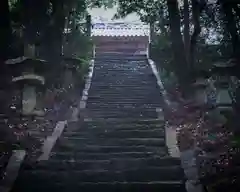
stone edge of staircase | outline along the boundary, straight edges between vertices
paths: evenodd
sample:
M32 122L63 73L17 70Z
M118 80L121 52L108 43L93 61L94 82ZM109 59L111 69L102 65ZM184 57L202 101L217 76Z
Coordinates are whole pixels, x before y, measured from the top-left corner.
M165 131L166 145L168 149L169 155L173 157L180 158L180 153L175 141L176 141L176 131L166 127L165 125ZM167 105L171 104L168 98L167 92L160 77L160 74L157 69L156 65L154 61L148 58L147 59L149 64L155 77L156 77L157 83L160 89L161 95L162 93L163 102ZM158 115L158 119L165 121L164 120L164 109L160 108L157 108L156 111Z
M179 157L181 161L181 166L183 169L187 179L185 186L187 192L204 192L203 186L195 180L190 178L188 174L191 172L199 172L195 170L196 168L194 163L193 162L195 158L195 151L193 150L187 150L185 151L179 152ZM168 105L170 104L170 100L168 99L167 92L160 77L160 73L158 71L155 63L152 59L148 58L147 59L149 64L156 78L158 86L160 87L161 93L163 97L163 101ZM165 128L165 133L167 138L167 132ZM198 178L198 174L197 176L196 174L194 178ZM159 111L158 114L159 116Z
M80 116L81 116L80 111L86 108L86 104L88 97L88 93L91 85L92 79L94 68L94 61L95 63L94 59L92 59L89 64L89 72L86 79L85 84L85 86L82 92L82 95L80 101L78 105L78 107L76 107L73 111L71 118L69 121L70 122L74 122L78 121Z

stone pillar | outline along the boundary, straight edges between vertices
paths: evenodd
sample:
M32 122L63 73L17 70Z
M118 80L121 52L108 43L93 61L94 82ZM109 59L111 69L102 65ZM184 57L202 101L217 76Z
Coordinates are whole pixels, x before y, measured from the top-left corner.
M23 85L22 94L22 112L24 115L31 114L31 112L33 112L37 104L37 95L35 86L27 85L29 84L25 84ZM34 58L35 56L35 45L29 44L24 44L24 56L27 57ZM33 69L30 68L22 72L22 75L30 74L33 73Z
M96 50L96 46L97 45L93 44L93 58L95 58Z
M151 56L151 49L152 43L154 39L154 22L151 22L150 25L150 29L149 40L147 53L147 57L150 58Z
M195 94L195 100L197 105L203 105L207 103L207 93L208 83L206 79L202 78L198 78L194 84L193 83L193 87Z
M34 86L30 86L26 84L25 84L22 91L22 113L25 115L31 114L31 112L33 112L35 108L37 103L36 88Z
M35 56L35 45L33 44L29 44L25 43L24 46L24 55L25 57L34 58Z
M196 156L197 150L195 149L190 149L182 151L181 152L180 156L182 168L184 169L184 172L187 178L185 185L187 192L203 192L203 186L199 183L199 179L197 163Z
M87 36L91 36L91 27L92 29L91 20L91 15L87 15L86 18L86 31L87 29L86 33L87 31Z

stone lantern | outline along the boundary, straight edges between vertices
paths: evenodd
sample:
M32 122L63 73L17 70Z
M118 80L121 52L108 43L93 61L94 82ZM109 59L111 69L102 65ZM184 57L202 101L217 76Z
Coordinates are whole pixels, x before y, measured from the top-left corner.
M192 87L194 91L194 95L196 103L196 105L201 106L207 104L208 100L207 93L207 89L209 85L208 78L208 72L206 71L201 71L200 73L196 75L196 79L194 83L193 82Z
M234 71L235 67L235 63L230 61L228 62L221 62L217 63L214 65L214 69L217 75L214 85L216 87L217 93L216 106L221 110L230 110L234 109L232 107L233 101L230 92L230 85L232 73Z
M215 63L213 68L212 70L213 76L212 80L216 91L216 107L222 111L228 111L233 109L232 104L233 104L233 100L230 93L230 88L231 78L232 72L233 72L235 67L235 63L231 62L217 62L219 63Z
M64 72L65 70L64 77L64 83L63 87L66 89L72 87L70 86L74 86L76 82L75 83L73 76L74 78L74 73L75 73L81 69L82 60L76 57L72 56L73 57L64 56L64 60L66 63L65 68Z
M45 67L45 65L46 61L40 59L36 59L35 56L35 45L26 45L24 49L24 55L26 56L19 57L15 59L10 59L4 62L6 63L13 73L12 78L12 83L16 83L19 87L21 89L22 103L22 107L21 111L22 115L26 115L43 116L45 111L41 109L37 109L37 105L39 100L37 98L37 89L42 88L45 83L45 79L42 74Z
M207 103L207 96L206 89L208 85L208 83L206 79L202 79L198 78L192 86L193 86L194 90L194 94L197 106L198 105L202 105Z

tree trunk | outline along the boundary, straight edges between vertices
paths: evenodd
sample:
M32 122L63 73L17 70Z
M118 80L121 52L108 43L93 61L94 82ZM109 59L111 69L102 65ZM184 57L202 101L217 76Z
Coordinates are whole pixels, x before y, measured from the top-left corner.
M65 20L64 7L63 0L57 1L53 0L55 1L52 1L53 11L51 25L49 26L48 33L47 33L45 38L46 38L48 46L48 51L47 55L48 59L54 63L59 64L60 58L61 54L62 56L63 35L64 28L65 24Z
M239 8L237 4L235 4L234 6L233 4L233 8L235 11L237 16L240 18L240 6Z
M9 55L9 47L11 39L11 25L9 9L9 5L8 0L1 0L0 3L0 43L0 65L2 65L2 62L7 59L7 58Z
M56 56L61 56L62 52L62 45L63 35L65 23L65 18L63 2L62 0L58 2L57 2L53 9L55 9L54 22L54 26L55 46L55 52Z
M183 40L180 29L180 17L179 13L178 4L177 0L167 0L168 12L169 16L170 26L171 34L170 32L172 42L172 46L174 57L176 72L179 79L180 84L186 84L187 82L187 78L186 78L188 73L187 64L187 62L185 54L184 55L182 51L179 50L184 50L184 45Z
M202 9L200 4L195 0L191 0L192 4L192 16L193 18L194 30L190 40L190 51L189 55L190 60L189 60L191 67L194 67L195 53L197 41L197 39L201 31L200 22L199 23L200 14Z
M236 25L236 21L234 17L234 15L232 11L232 5L226 0L219 0L221 4L221 8L224 14L224 20L225 20L228 31L231 37L231 40L233 48L233 56L238 60L240 60L240 52L239 37L238 30Z
M189 55L190 53L189 54L190 48L189 50L190 42L190 34L189 23L190 25L189 16L189 2L188 0L184 0L184 41L185 51L186 57L188 64L189 69L191 64L189 63L190 61Z

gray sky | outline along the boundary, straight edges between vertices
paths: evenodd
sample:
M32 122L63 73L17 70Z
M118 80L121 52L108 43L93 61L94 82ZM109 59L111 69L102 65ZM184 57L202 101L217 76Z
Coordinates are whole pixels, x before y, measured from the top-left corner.
M94 8L90 10L89 9L89 13L92 15L92 19L95 20L94 18L102 17L105 21L105 19L109 21L111 21L112 18L117 11L117 8L115 7L111 9L106 9L106 10L103 8ZM135 14L131 14L126 17L126 18L118 20L118 21L133 22L140 22L139 17Z

